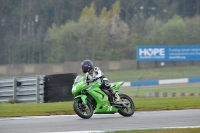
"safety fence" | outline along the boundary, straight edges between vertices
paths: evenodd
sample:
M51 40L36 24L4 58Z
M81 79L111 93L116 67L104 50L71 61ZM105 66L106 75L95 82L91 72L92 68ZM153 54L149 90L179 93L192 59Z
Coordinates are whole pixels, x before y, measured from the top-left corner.
M36 103L55 102L68 101L72 101L74 97L71 92L71 90L74 80L77 75L76 73L67 73L65 74L42 75L32 76L16 77L6 78L0 79L0 104L1 102L20 103Z
M44 95L44 77L46 77L42 75L38 75L36 76L29 76L19 77L15 77L0 79L0 102L8 102L25 103L43 103Z

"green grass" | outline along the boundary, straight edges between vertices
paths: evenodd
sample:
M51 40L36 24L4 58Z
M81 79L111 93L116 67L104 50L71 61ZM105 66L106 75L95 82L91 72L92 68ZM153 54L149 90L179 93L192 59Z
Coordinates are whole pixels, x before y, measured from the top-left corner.
M55 103L50 103L30 104L14 104L4 103L0 103L0 117L5 117L24 116L31 116L50 115L58 115L75 114L73 110L72 103L73 102L59 102ZM200 108L200 97L196 97L192 96L194 97L183 97L163 98L136 98L132 97L136 107L136 111L140 111L157 110L165 110L184 109L195 109Z
M200 128L185 128L183 129L158 129L154 130L156 129L152 130L154 129L150 130L138 130L126 131L122 131L108 132L105 133L200 133Z
M135 87L125 88L120 90L121 93L124 93L129 95L130 96L146 96L147 92L166 92L170 93L174 92L179 93L200 93L200 86L195 86L191 87L193 86L189 87L188 86L174 87L170 87L162 88L164 87L160 88L162 87L158 88L160 87L156 88L151 88L148 86L149 87L144 88L146 87L141 88Z
M189 109L196 109L200 108L200 97L176 97L172 98L168 97L169 98L133 98L136 108L137 111L142 111L147 110L145 111L162 110L172 110Z
M144 80L150 80L167 79L183 78L196 77L200 77L200 71L199 66L184 66L182 67L172 67L156 68L146 69L136 70L132 70L116 71L104 72L105 76L112 82L121 81L138 81L138 77L141 77L143 81Z
M72 106L72 102L58 102L54 103L50 103L32 104L16 104L0 103L0 117L7 117L24 116L30 116L47 115L53 115L70 114L74 114L74 112Z

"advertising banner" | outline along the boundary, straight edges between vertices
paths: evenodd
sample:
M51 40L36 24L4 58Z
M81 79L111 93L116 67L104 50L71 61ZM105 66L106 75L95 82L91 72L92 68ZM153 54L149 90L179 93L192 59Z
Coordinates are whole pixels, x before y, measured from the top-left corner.
M185 46L138 46L137 49L137 61L199 61L200 59L200 45L189 45L187 46L183 45Z

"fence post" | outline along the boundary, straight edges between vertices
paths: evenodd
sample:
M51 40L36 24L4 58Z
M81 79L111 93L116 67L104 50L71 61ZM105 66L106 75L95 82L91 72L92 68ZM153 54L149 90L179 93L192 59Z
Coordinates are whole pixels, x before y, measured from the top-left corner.
M163 92L163 97L168 97L168 93L167 92Z
M155 92L155 97L159 97L159 92Z
M40 97L39 98L40 94L39 92L40 92L39 88L40 90L39 81L39 77L40 76L36 75L36 103L39 103Z
M16 77L13 77L13 101L16 102L17 98L16 99L17 88L16 81Z
M151 92L147 92L146 96L149 97L151 97Z
M172 92L171 95L172 97L176 97L176 93L174 92Z

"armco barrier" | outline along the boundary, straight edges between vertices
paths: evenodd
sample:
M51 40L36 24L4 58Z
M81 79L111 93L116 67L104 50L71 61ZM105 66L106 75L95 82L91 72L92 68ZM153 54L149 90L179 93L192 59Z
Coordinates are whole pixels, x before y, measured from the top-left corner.
M25 103L41 103L43 102L44 84L44 76L40 75L36 76L33 76L17 77L8 78L0 79L0 102L8 102Z
M0 102L7 102L26 103L38 103L49 102L68 101L72 101L74 97L71 92L72 86L74 82L74 80L77 75L76 73L69 73L65 74L58 74L42 76L43 75L35 76L14 77L8 78L0 79Z

